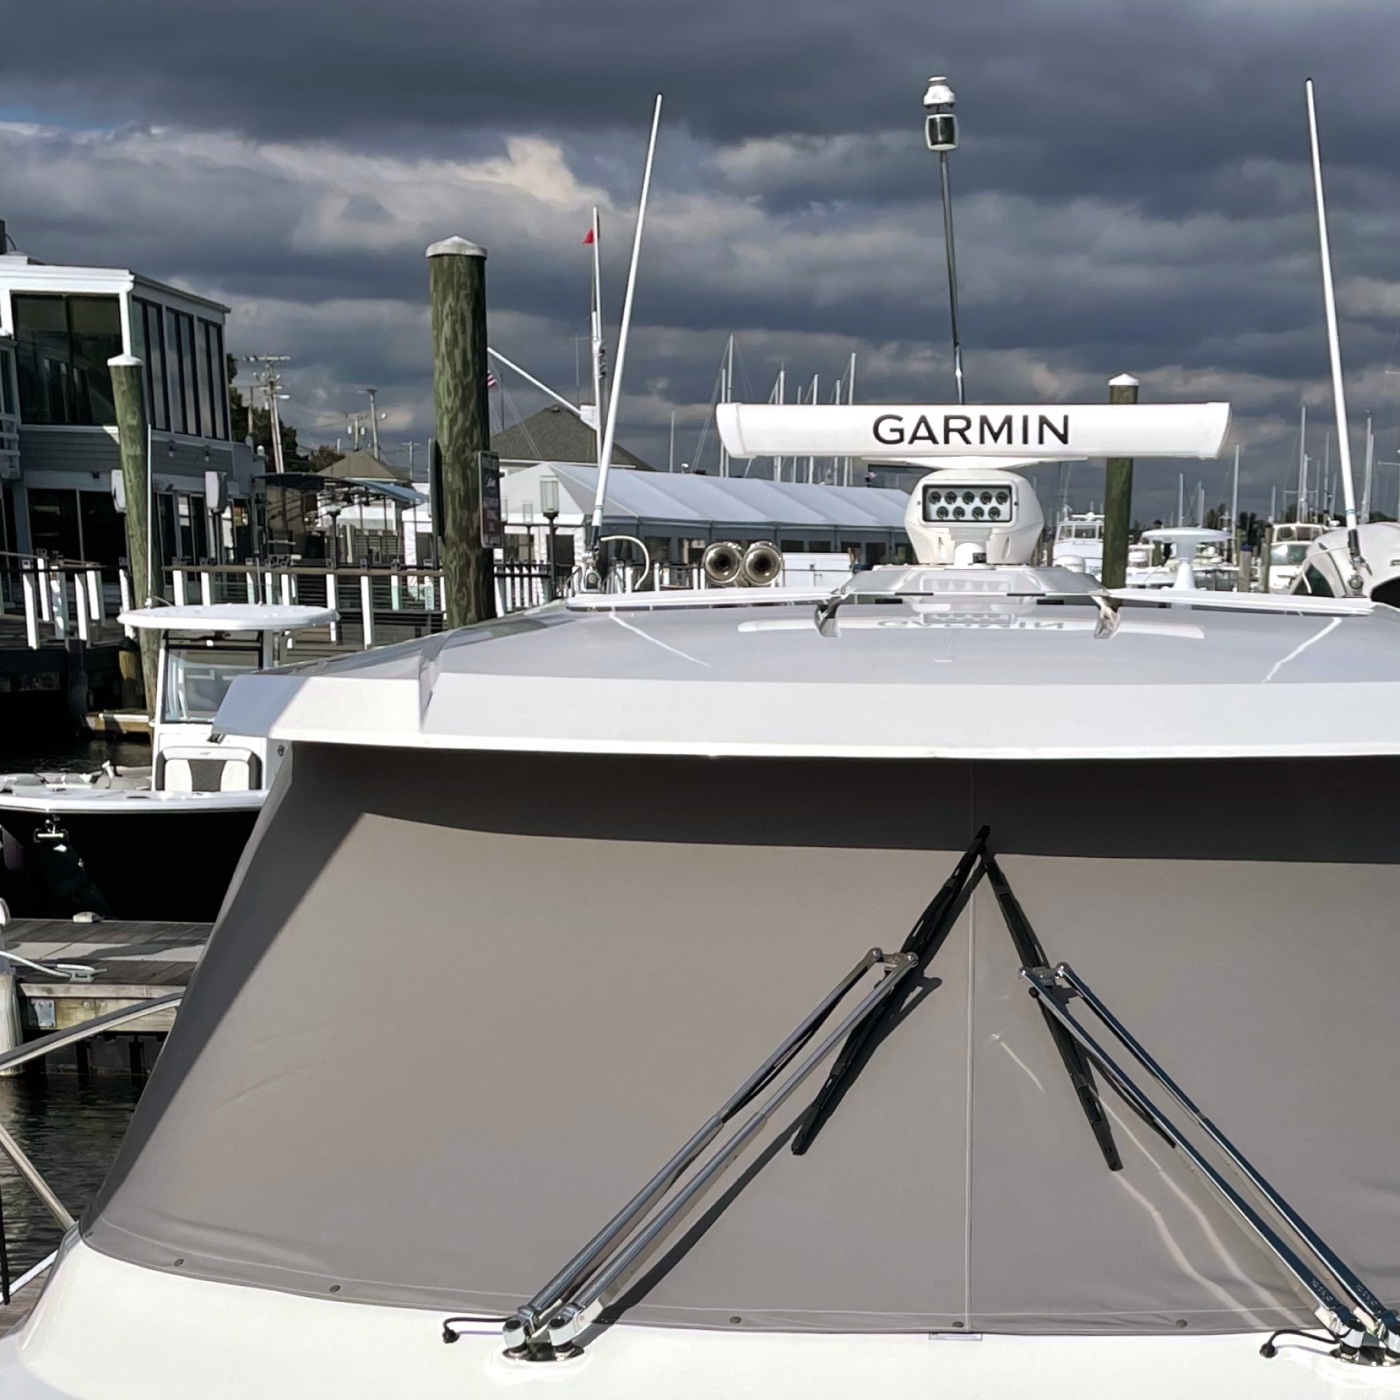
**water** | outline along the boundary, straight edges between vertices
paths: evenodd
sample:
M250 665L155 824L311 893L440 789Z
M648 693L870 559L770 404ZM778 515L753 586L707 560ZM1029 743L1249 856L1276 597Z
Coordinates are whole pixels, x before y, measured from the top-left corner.
M125 1075L94 1075L84 1084L75 1073L50 1072L46 1078L23 1076L0 1079L0 1122L13 1134L68 1211L77 1218L95 1194L115 1156L140 1091L140 1083ZM0 1152L0 1187L12 1274L17 1275L55 1250L63 1233L6 1156Z
M0 772L77 772L98 770L108 761L119 767L149 766L152 762L150 745L146 742L126 740L110 741L102 738L54 739L26 735L18 743L0 748Z
M84 1084L75 1073L55 1069L46 1076L0 1077L0 1122L13 1134L70 1213L77 1218L100 1186L124 1133L140 1089L139 1082L124 1074L95 1074ZM0 771L83 771L97 769L108 760L120 766L148 765L151 761L149 744L91 738L46 741L42 736L26 735L0 752ZM53 1252L63 1232L1 1151L0 1188L12 1274L17 1275Z

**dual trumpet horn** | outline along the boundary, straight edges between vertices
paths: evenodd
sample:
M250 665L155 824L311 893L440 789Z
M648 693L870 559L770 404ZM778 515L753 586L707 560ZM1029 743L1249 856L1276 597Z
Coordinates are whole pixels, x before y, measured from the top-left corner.
M768 542L757 542L747 545L730 541L720 541L709 545L702 556L701 565L706 578L711 585L760 587L772 584L781 577L783 570L783 556L776 546Z

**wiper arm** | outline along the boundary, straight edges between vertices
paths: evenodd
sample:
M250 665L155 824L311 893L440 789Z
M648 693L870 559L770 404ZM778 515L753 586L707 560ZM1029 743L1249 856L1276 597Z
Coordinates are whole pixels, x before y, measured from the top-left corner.
M991 829L984 825L935 896L917 920L900 951L913 957L921 970L938 950L982 874L981 861ZM804 1155L875 1047L899 1008L894 1001L887 1001L878 1014L870 1017L851 1034L814 1101L790 1148L794 1155Z
M786 1039L591 1241L547 1284L505 1322L506 1352L538 1361L574 1354L576 1338L589 1328L602 1312L607 1294L632 1273L659 1240L722 1172L730 1167L771 1116L839 1043L885 1002L915 964L914 956L904 953L887 954L872 948ZM871 971L878 969L882 976L811 1054L786 1077L742 1126L721 1143L685 1185L662 1208L650 1213L723 1130L724 1126L784 1073L837 1007Z
M1034 978L1032 974L1048 970L1047 957L1032 926L1011 889L994 855L985 854L983 865L1022 965L1021 973L1030 980L1031 993L1037 1002L1104 1159L1110 1171L1120 1171L1123 1165L1107 1118L1101 1103L1089 1061L1082 1048L1043 1000L1060 995L1052 977L1047 983Z

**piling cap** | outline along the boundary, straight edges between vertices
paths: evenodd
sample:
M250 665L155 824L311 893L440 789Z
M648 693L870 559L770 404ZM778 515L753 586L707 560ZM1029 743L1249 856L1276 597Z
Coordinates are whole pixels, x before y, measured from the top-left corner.
M1139 387L1139 380L1131 375L1125 373L1117 376L1109 380L1109 387Z
M145 364L141 358L124 354L108 358L107 364L109 368L141 367Z
M449 255L477 257L484 259L488 256L486 249L460 236L453 236L428 246L426 256L430 258Z

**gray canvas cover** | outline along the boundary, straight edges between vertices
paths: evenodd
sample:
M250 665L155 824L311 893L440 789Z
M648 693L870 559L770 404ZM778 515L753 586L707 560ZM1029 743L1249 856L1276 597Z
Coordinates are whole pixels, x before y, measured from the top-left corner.
M1395 791L1394 762L1173 765L1131 764L974 764L599 758L301 747L286 766L114 1169L81 1227L94 1248L156 1269L354 1301L504 1313L529 1297L607 1220L872 944L897 947L982 820L1051 958L1069 960L1295 1204L1388 1301L1400 1300L1400 1135L1387 1073L1400 1048L1397 845L1381 806L1357 808L1355 793ZM1173 1150L1103 1090L1126 1169L1110 1174L1099 1155L984 883L911 996L910 1003L805 1157L785 1145L811 1094L800 1094L623 1302L629 1321L729 1328L1063 1332L1234 1330L1306 1320L1304 1303ZM1185 796L1195 783L1268 797L1252 807Z

